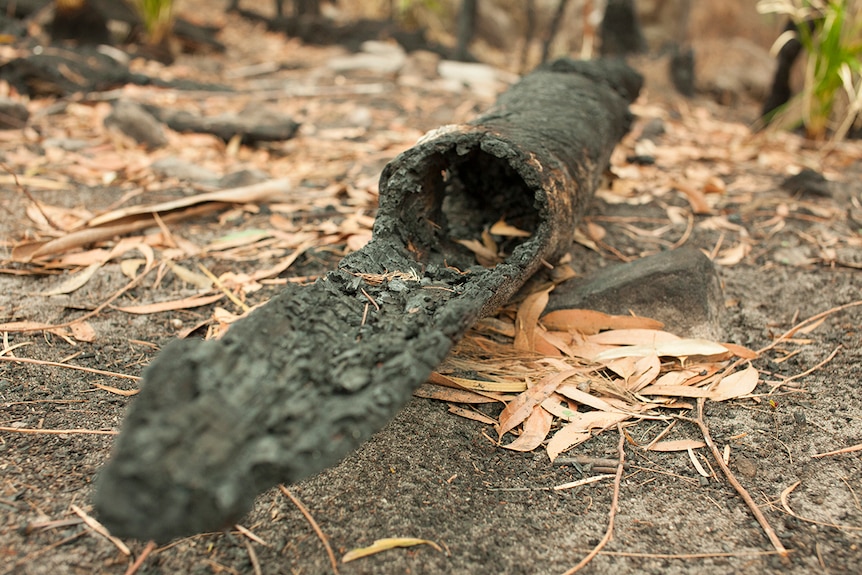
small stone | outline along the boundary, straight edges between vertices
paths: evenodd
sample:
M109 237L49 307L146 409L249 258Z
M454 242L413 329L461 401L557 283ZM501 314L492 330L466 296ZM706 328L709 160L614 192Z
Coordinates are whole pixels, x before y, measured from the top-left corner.
M0 129L19 129L25 126L29 118L29 112L23 104L9 98L0 97Z
M757 472L757 467L755 462L747 457L738 456L735 461L738 472L742 475L748 477L752 477L756 476Z
M786 179L781 183L781 188L791 193L823 197L831 197L832 193L830 189L829 182L823 175L816 171L808 168L805 168L797 174Z
M610 314L623 315L634 314L663 322L666 330L681 336L720 340L722 332L721 317L724 307L722 291L715 266L709 258L695 248L684 247L679 249L645 257L635 261L598 270L582 278L574 278L558 286L550 295L547 311L562 309L590 309Z
M226 175L219 179L218 183L218 187L224 189L228 189L251 185L263 182L271 179L268 174L260 170L254 169L249 169L236 171Z
M649 120L644 126L641 132L639 140L650 140L655 141L665 133L664 121L661 118L655 117Z
M167 140L161 123L151 114L138 104L127 100L122 100L116 103L112 112L105 118L104 123L107 128L115 128L130 137L137 142L149 148L157 148L167 144Z

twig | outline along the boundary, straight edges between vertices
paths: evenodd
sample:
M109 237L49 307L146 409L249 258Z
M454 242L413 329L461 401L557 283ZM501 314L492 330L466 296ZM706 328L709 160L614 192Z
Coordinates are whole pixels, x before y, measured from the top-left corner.
M249 559L252 565L253 569L255 575L262 575L262 570L256 553L250 541L248 540L244 540L245 545L249 556Z
M793 336L799 330L819 320L839 311L853 307L862 305L862 299L835 307L810 317L795 325L773 341L772 343L755 352L759 356L765 352L775 347L783 341Z
M65 435L66 434L114 435L118 435L118 431L106 430L92 430L76 428L72 429L45 429L19 428L4 426L0 426L0 432L13 432L29 434Z
M842 345L838 345L829 355L829 356L814 366L807 370L784 379L773 387L773 391L779 387L786 384L791 381L804 377L819 369L831 361L843 347Z
M778 551L750 551L728 552L714 552L670 554L671 553L647 553L616 551L601 551L600 555L620 557L635 558L670 559L688 560L693 559L724 558L769 556L778 554Z
M712 438L704 419L704 410L705 398L698 398L698 415L696 419L685 417L680 417L681 419L695 423L699 428L714 458L727 479L747 505L778 554L787 558L788 551L783 545L757 504L742 484L738 481L729 467L724 461L721 453Z
M583 479L553 486L553 490L563 490L578 487L611 478L615 478L615 474L603 474L599 475L591 476Z
M813 455L812 454L812 458L818 458L852 452L858 451L862 450L862 443L852 446L828 452L821 453Z
M323 544L329 557L333 572L337 575L339 574L336 558L327 538L313 517L301 501L288 490L284 485L280 484L278 487L281 492L288 497L304 516Z
M124 575L134 575L141 566L146 559L156 547L156 543L151 540L147 544L140 554L136 559L127 569Z
M625 453L624 449L625 441L625 436L623 433L621 424L617 423L617 427L620 438L618 444L618 460L611 504L609 512L607 529L605 534L601 541L575 566L565 572L564 575L572 575L578 572L595 558L612 538L615 518L618 505L620 488L625 462Z
M7 361L12 362L27 363L46 366L66 368L70 369L83 371L95 374L128 379L135 381L139 381L141 377L124 374L69 364L28 358L0 356L0 361Z
M224 294L244 313L249 312L251 308L243 302L226 287L221 280L206 267L202 263L198 263L198 267L213 283Z
M818 525L825 526L839 530L862 531L862 527L856 526L838 524L830 522L822 521L802 516L793 511L789 504L789 495L803 482L797 481L784 489L781 493L779 498L784 511L788 514L799 520Z
M131 556L131 550L119 538L112 536L106 528L97 520L88 514L76 505L72 504L70 507L73 512L80 517L87 526L94 532L105 538L115 546L123 554L127 556Z

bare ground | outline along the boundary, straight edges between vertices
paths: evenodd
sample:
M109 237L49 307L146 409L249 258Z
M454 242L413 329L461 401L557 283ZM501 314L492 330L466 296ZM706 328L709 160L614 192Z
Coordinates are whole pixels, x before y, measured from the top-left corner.
M607 231L594 250L577 246L573 265L581 272L687 243L704 249L719 263L726 294L725 340L759 350L802 319L860 299L862 151L858 143L841 144L829 155L791 135L752 136L745 126L727 119L746 119L746 111L721 109L706 102L688 103L648 92L634 108L640 119L613 162L620 179L599 195L587 221ZM799 333L753 362L763 376L755 397L706 406L706 421L720 449L728 445L730 467L766 515L790 555L777 558L759 525L708 455L701 460L714 475L702 479L685 453L648 453L628 443L613 540L586 570L596 573L851 573L862 563L862 463L859 452L817 458L813 455L862 443L862 406L858 392L862 305L831 313L811 332ZM445 552L422 546L388 552L339 566L340 573L562 573L577 563L606 531L612 488L608 480L565 492L546 488L583 477L574 467L552 465L544 452L519 454L496 447L490 427L450 415L445 404L415 398L393 422L338 466L289 489L305 503L338 555L384 537L418 537L436 541ZM227 56L187 57L161 72L215 79L223 70L268 58L298 64L274 77L306 87L341 86L345 91L309 90L312 95L277 98L269 103L297 116L306 125L299 137L284 144L232 151L208 139L172 134L168 150L147 155L101 128L104 105L71 105L59 114L37 117L27 133L3 138L4 163L12 171L69 183L54 191L32 186L29 193L46 204L99 211L112 207L126 192L139 191L133 203L151 203L194 193L192 185L153 176L148 161L170 152L225 174L243 168L261 168L270 177L290 176L305 189L343 188L330 201L353 212L373 209L374 180L382 165L427 129L468 118L491 102L489 97L444 87L429 77L420 85L397 82L391 74L333 74L322 65L341 50L311 48L284 41L244 22L234 22ZM130 399L93 384L133 390L136 382L52 365L2 361L0 365L0 426L13 429L0 432L0 574L124 573L133 559L81 522L72 505L88 512L92 480L109 454L113 436L89 432L117 430ZM324 548L296 507L278 490L270 490L242 523L259 541L236 530L185 538L151 552L137 573L322 573L332 571ZM97 335L91 343L44 331L4 334L2 348L26 344L4 354L134 375L180 330L212 317L212 307L137 315L106 308L88 321ZM63 280L8 261L0 278L1 320L63 323L95 308L128 282L116 260L103 265L87 284L68 295L36 296ZM267 206L248 206L222 219L212 214L171 226L172 237L202 246L231 230L273 228L273 212ZM267 251L257 247L245 254L170 254L189 269L199 260L215 272L250 272L273 265L291 249ZM39 227L25 215L29 199L5 182L1 199L4 254ZM197 291L167 271L158 283L153 276L114 302L119 306L178 299ZM779 189L780 180L804 166L820 169L833 181L831 197L798 196ZM345 242L310 248L280 280L323 273L337 262ZM656 166L635 168L624 161L636 146L635 135L653 118L661 118L666 133L656 139ZM331 209L303 207L294 218L320 238L333 238ZM582 454L615 459L618 437L607 431L576 449ZM87 140L90 152L76 155L40 148L44 136ZM712 181L708 213L692 215L692 202L673 182L702 190ZM627 429L634 443L647 444L664 426L645 422ZM256 96L208 99L209 109L239 110ZM249 305L264 301L279 289L277 281L247 295ZM166 257L168 240L156 229L148 230L158 257ZM670 438L700 438L696 426L680 422ZM147 90L127 93L132 98L164 100L168 96ZM368 95L349 87L381 84L383 92ZM120 177L103 186L102 173L116 165ZM147 542L126 541L135 556ZM180 105L197 106L193 97L179 96ZM67 430L58 436L33 430Z

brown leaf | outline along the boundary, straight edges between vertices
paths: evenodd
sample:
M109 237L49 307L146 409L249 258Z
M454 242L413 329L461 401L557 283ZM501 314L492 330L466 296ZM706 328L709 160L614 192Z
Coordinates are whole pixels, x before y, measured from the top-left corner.
M134 215L161 213L168 212L204 203L214 202L221 203L251 203L263 201L275 201L281 199L289 199L291 195L295 195L292 184L289 180L279 179L237 188L199 194L157 204L136 206L115 210L96 216L86 223L91 227L98 226Z
M730 351L735 356L744 359L752 360L757 358L758 354L754 351L750 349L740 345L725 342L721 344Z
M650 346L654 346L660 343L678 340L682 338L674 334L656 329L648 329L635 328L631 329L616 329L587 337L587 341L594 343L611 345Z
M199 296L193 296L182 299L135 306L116 307L115 309L127 313L143 315L154 313L199 307L213 303L223 298L223 292L218 294Z
M502 219L501 219L491 226L490 233L495 235L507 237L530 237L531 233L515 227L507 223Z
M543 408L541 405L536 405L524 422L521 434L514 441L507 445L503 445L504 448L517 451L528 452L540 446L549 432L553 422L554 416Z
M544 315L541 319L542 324L549 330L560 331L576 331L588 335L596 334L603 330L616 329L660 329L664 327L663 323L653 319L634 316L620 315L611 315L589 309L564 309L550 312Z
M673 183L673 186L685 195L691 206L692 210L695 214L707 214L711 212L711 209L703 192L690 185L678 181Z
M666 452L685 451L689 449L697 449L706 446L705 442L697 440L690 440L686 439L682 440L661 441L651 445L647 449L651 451Z
M596 360L602 362L607 362L615 359L627 357L640 357L652 355L663 357L687 358L693 356L714 356L728 353L727 348L717 343L700 339L677 339L652 344L632 345L623 346L599 354Z
M537 327L539 317L546 306L549 298L549 294L553 286L546 289L536 292L529 295L522 301L518 308L515 323L516 333L515 331L514 347L516 350L527 351L535 351L535 331Z
M755 388L759 379L759 373L754 367L750 366L745 369L731 374L724 377L711 389L711 395L708 397L714 401L722 401L743 396L751 393Z
M479 264L485 267L492 267L501 261L502 261L495 250L490 249L477 240L467 239L459 239L455 241L470 250L476 257Z
M628 413L617 412L589 411L590 412L579 413L578 417L574 419L555 434L548 443L546 449L549 456L552 461L561 453L574 446L585 441L591 437L590 429L606 429L631 417Z
M489 397L467 390L428 384L421 384L413 393L414 396L419 397L457 403L493 403L499 401L499 399Z
M684 397L695 398L704 397L708 398L712 396L712 392L703 388L680 385L650 385L640 390L640 395L655 395L673 397Z
M563 372L550 374L519 395L507 405L499 417L500 428L498 433L500 438L506 433L521 423L531 414L534 407L539 405L553 393L559 385L569 378L581 372L573 369Z
M68 294L73 292L82 287L89 281L101 266L101 262L91 264L79 272L71 275L64 281L53 288L39 294L43 296L48 296Z
M96 333L92 325L85 321L71 323L69 327L72 333L73 338L78 341L90 343L96 341Z
M564 383L557 388L557 393L569 398L579 403L593 408L597 410L611 412L616 411L614 407L604 400L581 390L575 385L571 383Z
M491 425L496 427L498 421L477 411L450 404L448 411L453 414L468 419Z
M407 547L425 544L430 546L442 553L441 547L432 541L414 538L386 538L375 540L372 545L367 547L354 549L346 553L342 558L342 563L348 562L384 551L401 547Z
M631 392L635 393L652 382L659 376L661 369L661 363L658 355L652 355L644 356L636 359L633 372L626 380L626 388Z

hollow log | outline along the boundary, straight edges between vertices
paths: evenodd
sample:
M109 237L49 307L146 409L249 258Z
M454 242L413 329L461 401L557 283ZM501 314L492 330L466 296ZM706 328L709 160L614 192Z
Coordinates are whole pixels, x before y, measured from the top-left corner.
M552 261L571 247L574 229L607 166L614 146L630 126L628 104L639 92L642 78L620 61L585 61L559 60L528 75L502 95L490 111L468 124L446 126L431 132L385 167L380 179L380 204L369 245L343 259L338 268L311 285L289 287L237 324L219 341L175 341L168 344L145 371L141 393L133 400L110 459L98 476L94 504L101 520L116 535L161 541L233 524L249 510L256 495L279 482L296 482L333 465L387 424L476 319L496 311L546 261ZM501 218L531 235L500 246L509 255L491 268L482 267L458 240L475 239Z

